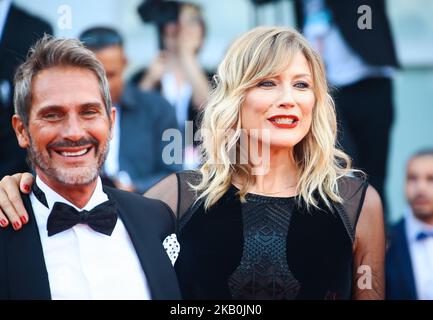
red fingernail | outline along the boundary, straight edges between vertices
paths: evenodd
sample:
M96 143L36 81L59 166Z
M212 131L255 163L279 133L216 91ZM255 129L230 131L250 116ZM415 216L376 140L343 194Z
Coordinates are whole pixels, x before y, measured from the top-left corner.
M27 223L27 218L25 216L21 216L20 219L21 220L23 224Z
M2 227L6 227L8 225L8 221L6 219L2 219L1 218L0 223Z
M26 184L24 185L23 186L24 190L27 192L31 191L30 190L30 186Z
M17 221L13 223L13 227L16 231L17 230L20 228L20 223L21 222Z

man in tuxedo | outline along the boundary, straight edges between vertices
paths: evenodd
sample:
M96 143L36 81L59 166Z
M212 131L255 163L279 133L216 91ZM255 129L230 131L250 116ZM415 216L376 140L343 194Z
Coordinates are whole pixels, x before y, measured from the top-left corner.
M18 146L14 132L11 123L11 118L14 112L12 100L13 88L13 76L18 65L24 61L29 48L45 33L52 34L52 29L49 24L39 18L29 14L16 6L12 4L12 0L0 0L0 144L2 147L0 153L0 176L29 170L26 161L26 152Z
M9 227L0 233L0 299L176 299L180 297L175 273L162 244L174 230L174 218L169 208L161 202L130 193L102 186L99 174L107 153L115 119L115 111L112 107L108 84L103 67L93 54L78 41L57 39L45 36L37 44L26 62L20 66L16 73L14 98L15 112L12 122L20 146L27 149L28 155L36 174L36 181L29 196L22 196L29 219L21 217L22 221L13 222L14 229L19 229L24 222L28 225L18 232Z
M104 175L112 180L116 187L130 191L135 191L142 194L149 188L166 176L182 169L182 165L168 164L164 163L162 157L164 145L162 138L163 132L168 129L178 129L177 124L175 110L159 93L141 90L135 85L125 82L123 77L127 62L123 46L123 40L121 36L116 30L106 27L93 27L82 32L79 39L93 52L104 67L110 86L110 92L113 105L116 109L116 120L114 125L116 129L110 144L110 149L104 167Z
M412 156L407 165L406 185L405 189L407 200L410 206L405 217L397 223L392 232L386 258L386 299L401 299L410 300L414 299L427 300L433 300L433 184L433 149L419 152Z
M369 180L384 199L384 185L389 145L390 130L393 120L393 103L392 78L398 65L390 27L386 13L385 0L352 0L348 1L332 0L296 0L295 5L297 25L309 41L321 55L325 63L328 80L332 86L336 89L333 94L335 100L339 124L339 140L343 148L354 160L355 165L364 170L369 176Z

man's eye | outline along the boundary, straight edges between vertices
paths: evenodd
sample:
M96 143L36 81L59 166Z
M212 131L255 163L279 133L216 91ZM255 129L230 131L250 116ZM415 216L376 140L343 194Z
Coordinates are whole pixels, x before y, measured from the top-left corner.
M50 120L54 120L59 119L61 118L61 114L57 113L48 113L43 116L44 119Z
M262 81L257 85L260 87L270 87L275 86L275 83L274 82L269 80L264 80L266 81Z
M298 82L293 85L297 88L302 89L306 89L310 87L310 85L306 82Z
M86 110L88 111L84 111L81 113L85 116L91 116L96 114L98 113L94 110Z

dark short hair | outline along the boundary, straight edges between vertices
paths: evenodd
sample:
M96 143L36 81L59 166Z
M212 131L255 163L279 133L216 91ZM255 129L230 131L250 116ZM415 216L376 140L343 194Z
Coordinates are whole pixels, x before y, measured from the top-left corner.
M426 148L419 150L412 155L409 160L411 160L415 158L427 156L433 156L433 148L429 147L427 148Z
M79 38L87 48L93 51L103 49L107 47L114 46L118 46L123 47L123 41L122 37L119 32L112 28L108 27L98 26L99 27L94 27L87 29L80 34Z
M205 22L202 13L201 6L192 2L175 0L177 1L161 1L143 0L143 2L139 5L138 10L139 15L145 23L153 23L157 28L158 42L160 50L164 50L164 35L166 26L173 23L177 23L181 12L184 7L191 7L197 10L200 14L199 23L203 31L203 36L205 36L207 31Z
M48 35L44 35L29 51L28 57L24 63L20 65L15 74L14 81L14 102L15 112L28 127L30 110L32 101L32 82L35 76L40 72L47 69L59 66L69 66L81 68L89 70L95 74L99 83L100 92L105 104L107 115L109 115L112 106L108 82L102 65L95 56L93 52L84 47L82 43L76 39L58 39ZM111 124L110 116L109 120Z

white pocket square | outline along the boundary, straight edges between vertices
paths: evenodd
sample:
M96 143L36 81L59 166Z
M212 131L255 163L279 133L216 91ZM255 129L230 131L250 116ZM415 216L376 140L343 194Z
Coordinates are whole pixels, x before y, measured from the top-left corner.
M163 242L163 246L168 256L171 261L172 265L174 265L178 257L180 250L180 246L177 240L176 234L174 233L166 237Z

